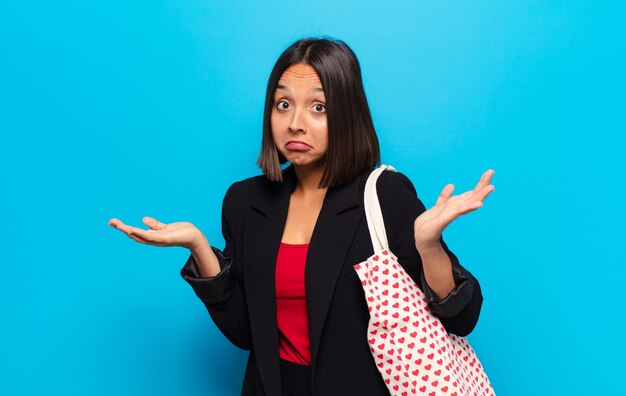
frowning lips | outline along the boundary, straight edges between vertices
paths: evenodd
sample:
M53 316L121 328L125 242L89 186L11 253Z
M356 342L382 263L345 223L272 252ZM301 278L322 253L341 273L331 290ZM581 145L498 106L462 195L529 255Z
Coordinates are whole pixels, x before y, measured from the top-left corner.
M290 144L291 143L296 143L303 144L309 147L313 147L312 146L305 142L297 140L289 140L286 144L286 146Z

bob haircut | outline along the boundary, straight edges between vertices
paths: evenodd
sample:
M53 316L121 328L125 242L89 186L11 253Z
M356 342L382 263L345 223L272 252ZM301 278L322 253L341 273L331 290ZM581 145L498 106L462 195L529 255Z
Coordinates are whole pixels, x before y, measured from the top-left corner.
M301 63L309 65L315 69L322 84L326 100L326 108L328 135L328 149L324 159L325 164L319 188L334 187L352 182L360 173L380 165L380 149L363 86L360 66L355 54L343 41L327 38L306 38L296 41L281 54L273 68L268 81L265 102L261 151L256 163L270 181L282 182L282 173L279 165L288 161L278 150L273 141L271 126L271 116L278 82L284 71L293 65Z

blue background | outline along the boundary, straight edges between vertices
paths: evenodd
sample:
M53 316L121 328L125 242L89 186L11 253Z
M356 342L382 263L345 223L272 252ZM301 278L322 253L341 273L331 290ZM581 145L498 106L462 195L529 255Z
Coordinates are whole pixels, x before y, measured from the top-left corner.
M129 395L238 395L247 354L231 345L215 327L201 302L178 274L189 253L181 248L159 248L137 244L106 225L113 216L138 227L146 214L165 222L190 221L199 227L216 247L224 247L220 232L220 203L230 183L256 174L265 84L277 56L294 40L310 35L329 35L346 41L360 58L366 90L381 143L383 162L408 175L428 208L446 183L455 183L457 194L473 187L483 170L495 168L495 190L482 209L456 220L444 234L449 245L481 282L485 299L479 323L470 339L499 395L577 395L619 393L625 369L626 297L624 258L624 165L626 38L623 3L615 1L418 1L396 2L328 1L302 2L204 1L12 2L0 2L0 221L0 395Z

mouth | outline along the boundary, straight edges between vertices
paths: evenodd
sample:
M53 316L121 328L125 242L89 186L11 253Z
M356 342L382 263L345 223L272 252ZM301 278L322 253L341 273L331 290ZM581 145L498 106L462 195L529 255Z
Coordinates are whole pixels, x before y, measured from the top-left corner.
M300 144L305 145L309 147L311 147L310 145L304 142L297 140L289 140L286 145L286 146L292 144Z
M311 149L312 147L309 145L303 142L295 140L289 140L285 146L286 149L293 151L306 151Z

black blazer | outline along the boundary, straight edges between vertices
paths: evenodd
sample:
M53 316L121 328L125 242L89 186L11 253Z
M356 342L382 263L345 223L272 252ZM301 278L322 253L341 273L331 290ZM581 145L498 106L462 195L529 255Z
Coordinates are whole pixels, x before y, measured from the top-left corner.
M225 241L224 251L212 247L219 260L221 272L213 278L201 278L191 254L180 275L187 281L204 304L218 328L235 345L250 352L242 388L242 395L260 395L281 396L281 389L275 287L275 263L286 220L290 195L297 181L292 164L283 171L283 183L271 182L262 174L233 184L225 194L222 210L222 230ZM369 314L362 287L353 265L367 259L373 252L363 205L364 185L370 170L360 174L353 183L328 189L310 241L306 261L305 276L311 355L312 395L390 395L372 357L367 340ZM400 263L426 294L432 312L438 315L448 331L462 336L469 334L477 322L482 302L481 290L475 278L460 265L456 257L441 240L443 246L452 261L456 288L443 300L439 301L424 279L420 257L415 247L413 222L425 209L409 179L401 173L386 170L378 178L377 189L391 251L398 257Z

